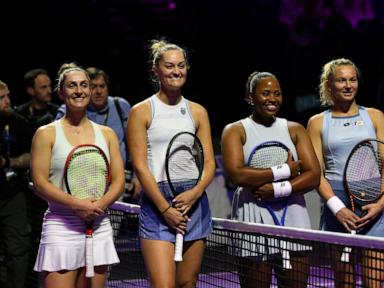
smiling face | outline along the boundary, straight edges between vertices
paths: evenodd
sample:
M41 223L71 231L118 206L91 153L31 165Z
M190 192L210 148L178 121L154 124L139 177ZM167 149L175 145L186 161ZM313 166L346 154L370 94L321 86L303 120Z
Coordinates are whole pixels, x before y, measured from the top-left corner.
M78 70L71 70L65 74L65 78L63 80L62 86L58 92L60 97L66 104L68 109L75 110L85 110L90 101L90 97L91 93L89 79L85 73L85 72Z
M164 52L162 59L159 61L158 65L153 67L153 71L159 80L161 84L161 88L165 90L179 90L185 83L187 75L187 65L186 60L182 51L174 49Z
M274 77L268 76L258 80L253 93L249 95L250 101L254 108L253 117L255 120L258 119L262 122L269 120L275 116L279 110L283 102L281 89L278 80Z
M351 65L341 65L336 67L332 76L328 81L328 86L331 91L332 99L335 104L340 103L346 102L350 102L354 101L358 90L358 78L356 69Z

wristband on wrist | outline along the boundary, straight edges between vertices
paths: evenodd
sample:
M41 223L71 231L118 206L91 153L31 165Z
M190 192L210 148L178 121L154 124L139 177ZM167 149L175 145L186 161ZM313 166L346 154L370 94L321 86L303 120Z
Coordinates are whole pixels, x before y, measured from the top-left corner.
M274 182L272 183L274 191L274 198L278 198L285 197L289 196L292 192L292 187L290 182L288 181L284 181L280 182Z
M274 166L271 167L271 168L273 175L274 181L277 181L289 178L291 176L291 172L288 164L284 163L285 164L281 164Z
M336 217L337 212L343 208L345 208L346 207L344 203L340 200L340 198L336 196L333 196L329 199L328 199L326 203L328 207Z
M166 213L172 206L173 205L169 205L168 207L164 209L161 213L162 215Z

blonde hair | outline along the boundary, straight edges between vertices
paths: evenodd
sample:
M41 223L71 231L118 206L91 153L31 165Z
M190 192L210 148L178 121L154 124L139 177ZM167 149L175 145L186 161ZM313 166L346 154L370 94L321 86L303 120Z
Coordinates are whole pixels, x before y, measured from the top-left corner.
M4 82L0 80L0 89L7 89L8 87L8 85Z
M334 105L334 102L332 98L332 94L329 85L329 81L332 80L333 75L336 68L336 67L343 66L353 66L356 71L358 78L360 78L360 72L358 68L356 66L351 60L344 58L338 58L327 63L323 66L321 76L320 75L319 93L321 104L324 106L330 106Z

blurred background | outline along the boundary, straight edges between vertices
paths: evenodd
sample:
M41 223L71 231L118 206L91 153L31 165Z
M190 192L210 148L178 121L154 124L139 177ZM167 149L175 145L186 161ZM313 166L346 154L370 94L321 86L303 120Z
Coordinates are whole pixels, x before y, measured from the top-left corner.
M110 76L110 91L112 95L124 97L133 105L151 95L154 91L149 80L148 44L151 39L162 36L188 49L192 66L184 93L187 98L199 102L207 108L210 115L214 137L218 138L226 124L247 116L251 112L244 100L245 83L249 74L255 70L273 72L281 82L285 104L280 115L299 122L305 125L309 117L320 110L318 103L317 88L321 67L329 60L341 57L351 58L361 70L363 76L358 103L383 109L384 59L384 1L380 0L173 0L82 0L48 1L9 1L2 3L0 20L1 30L0 50L1 54L0 79L9 84L15 106L28 100L23 87L23 76L26 71L38 67L47 68L53 80L57 78L57 70L63 62L74 61L83 66L96 66L105 70Z

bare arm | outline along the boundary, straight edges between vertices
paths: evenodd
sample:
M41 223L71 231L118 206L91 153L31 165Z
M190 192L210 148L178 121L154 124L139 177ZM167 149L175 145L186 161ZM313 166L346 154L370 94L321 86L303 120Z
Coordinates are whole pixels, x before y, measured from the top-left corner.
M205 108L198 104L193 102L189 102L194 120L196 124L197 131L197 135L201 142L203 147L204 155L204 168L202 177L195 187L176 196L174 200L175 207L179 208L185 215L192 206L202 194L206 188L211 182L214 176L215 170L215 161L212 142L211 137L211 129L208 114Z
M361 218L358 222L360 228L376 217L381 214L384 208L384 197L381 197L377 202L366 205L362 207L362 210L368 212L368 213ZM382 112L380 110L372 108L368 108L367 110L372 121L376 132L376 138L380 140L384 140L384 116ZM382 189L383 191L383 186Z

